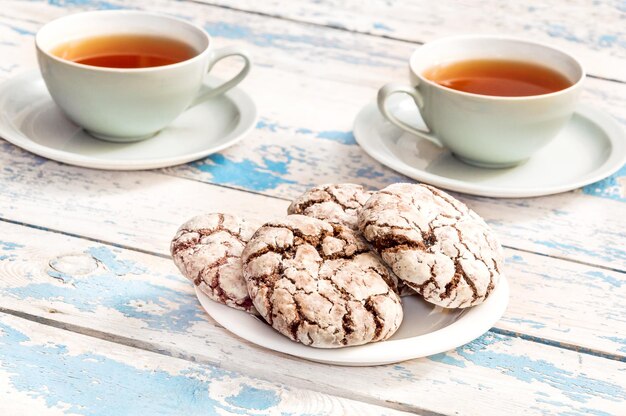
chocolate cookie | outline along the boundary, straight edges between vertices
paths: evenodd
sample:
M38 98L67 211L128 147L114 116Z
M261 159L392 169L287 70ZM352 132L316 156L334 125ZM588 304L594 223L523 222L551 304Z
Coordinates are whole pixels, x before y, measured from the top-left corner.
M177 232L171 243L171 253L175 263L183 275L190 280L211 299L232 307L250 312L255 312L242 273L241 254L246 243L254 232L254 228L244 220L228 214L212 213L197 216L184 223Z
M343 184L330 184L317 186L308 190L294 200L288 209L288 214L300 214L336 223L342 224L354 229L358 229L358 212L373 193L360 185L345 183Z
M503 251L492 231L484 221L464 204L440 190L431 186L401 183L392 185L374 194L359 213L359 226L365 238L373 245L397 276L423 296L429 302L448 308L464 308L482 303L497 285L503 263Z
M388 269L356 232L344 226L301 215L291 215L266 224L257 230L244 249L242 257L244 274L253 303L263 318L279 332L295 341L315 347L332 348L363 344L389 338L398 328L402 319L402 308L398 296L385 281Z
M295 199L288 208L288 214L300 214L343 225L356 230L358 229L358 212L374 192L366 190L363 186L349 183L342 184L331 184L321 185L310 189ZM406 285L390 271L387 281L401 296L415 295L415 291Z

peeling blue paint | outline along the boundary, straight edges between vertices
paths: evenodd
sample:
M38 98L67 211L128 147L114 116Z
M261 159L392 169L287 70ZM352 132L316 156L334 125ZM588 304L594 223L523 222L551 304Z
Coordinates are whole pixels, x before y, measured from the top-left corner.
M248 159L237 161L231 159L221 154L215 154L202 161L193 162L190 166L212 175L212 182L219 184L239 186L249 190L264 191L274 189L285 184L294 184L298 182L281 177L280 175L287 173L287 166L288 162L274 162L264 158L265 167Z
M4 241L0 241L0 251L7 252L9 253L5 254L0 254L0 261L8 260L9 261L13 261L17 259L16 254L12 252L19 248L23 248L23 245L11 242Z
M354 174L354 178L365 179L381 179L382 183L380 185L381 188L393 183L401 182L410 183L417 183L417 181L402 175L387 172L380 169L387 169L374 166L365 166L357 169Z
M114 273L118 276L121 276L129 274L143 274L148 272L148 269L140 265L133 261L118 259L117 255L110 249L104 246L90 247L87 251L90 255L105 266L110 271Z
M615 35L603 35L599 37L597 42L598 46L603 47L612 47L618 41L618 37Z
M18 248L22 248L25 246L24 245L12 242L4 241L0 241L0 250L7 251L12 251Z
M609 413L599 410L591 408L584 407L577 411L573 411L569 410L558 413L558 416L614 416L614 414Z
M547 34L552 37L558 38L562 38L571 42L582 43L583 41L567 29L564 25L560 24L549 24L546 29L547 29Z
M87 7L96 9L105 10L125 9L126 7L106 1L98 0L47 0L50 5L61 7Z
M429 360L462 368L466 367L465 362L461 360L457 359L453 357L448 353L440 353L427 357Z
M552 400L539 398L537 401L539 403L549 404L549 405L557 407L565 407L566 405L564 403L556 401L557 400Z
M323 139L331 140L342 144L349 145L353 145L357 144L352 131L340 131L331 130L327 131L321 131L317 133L315 137Z
M127 260L119 259L106 247L91 247L87 251L105 266L107 270L99 270L90 275L76 277L53 270L48 270L47 274L57 282L33 283L18 287L5 288L5 291L26 300L34 299L52 302L57 301L67 303L84 312L94 312L100 307L110 308L119 311L125 316L142 320L151 328L180 332L184 332L196 322L204 321L205 317L197 302L193 292L182 292L158 285L161 276L155 275L142 266ZM148 274L153 278L155 283L149 282L132 277L141 274ZM153 312L154 306L163 310ZM168 275L166 279L171 280L172 275ZM183 282L182 276L177 279ZM177 305L173 310L171 305Z
M384 172L378 170L371 166L367 166L367 167L358 168L354 175L359 178L370 179L376 179L381 178L385 176Z
M571 254L583 254L593 258L598 258L607 261L626 260L626 251L618 247L605 247L606 254L602 254L597 251L585 249L577 246L554 241L542 240L534 240L533 242L552 249L569 252Z
M392 375L395 379L403 381L408 381L408 382L416 380L416 378L412 371L400 364L392 365L393 371Z
M525 318L521 318L503 317L502 319L505 321L530 327L534 329L542 329L546 327L547 326L543 323L529 319Z
M388 32L393 32L393 29L383 23L378 22L376 22L372 24L374 29L385 31Z
M507 258L506 257L506 262L511 262L519 264L526 264L526 263L523 257L519 255L514 255Z
M584 194L608 198L626 203L626 165L624 165L618 172L606 178L592 184L584 186L582 189ZM618 179L621 179L623 183L619 184Z
M501 343L508 344L513 341L510 337L489 332L470 343L457 349L456 354L475 365L487 368L497 369L501 373L527 383L540 382L559 390L566 396L576 402L585 403L596 397L617 402L626 402L626 392L623 387L603 380L597 380L590 378L582 371L576 374L571 371L560 368L545 360L535 360L523 355L511 355L494 351L494 346Z
M295 130L296 134L312 135L316 138L329 140L346 145L355 145L357 144L352 131L329 130L316 132L316 131L306 128L299 128ZM288 127L275 122L270 122L266 120L262 120L257 123L256 128L273 132L276 132L280 130L292 130Z
M591 277L591 278L600 280L613 286L614 287L619 288L626 284L626 276L622 279L617 278L600 271L595 270L591 271L585 272L585 275Z
M35 32L16 26L5 24L5 26L6 26L15 32L21 35L26 36L34 36L35 34Z
M133 414L184 415L218 415L227 412L244 415L257 410L266 410L280 403L279 395L274 391L246 386L231 403L224 404L209 396L210 385L226 377L235 378L237 374L212 367L196 365L178 374L173 374L154 368L141 369L95 353L70 354L66 346L58 344L32 345L28 336L4 323L0 323L0 368L4 369L13 388L34 398L43 399L48 407L62 406L67 413L91 416L128 415Z
M329 37L306 35L294 35L282 33L271 33L255 32L247 27L231 23L223 22L209 22L204 25L204 28L215 37L223 37L229 39L243 39L260 47L271 47L297 53L302 51L302 44L326 48L325 52L319 51L326 54L328 58L359 65L376 66L395 66L380 59L373 58L393 59L397 59L380 54L374 58L374 54L364 55L355 52L354 45L341 44L340 40L335 37ZM314 59L319 60L320 54L307 54L308 59Z
M272 390L260 389L250 386L244 385L237 395L228 397L224 400L228 403L239 408L259 410L266 410L276 406L280 403L280 399L276 393Z
M276 132L279 129L284 129L286 128L279 125L277 124L279 123L274 123L268 122L264 120L261 120L257 122L256 128L259 129L264 130L268 130L272 132Z

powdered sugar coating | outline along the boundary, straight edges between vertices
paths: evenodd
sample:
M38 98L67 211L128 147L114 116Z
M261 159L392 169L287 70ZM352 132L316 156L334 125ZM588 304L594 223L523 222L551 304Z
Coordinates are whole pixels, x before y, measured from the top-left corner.
M183 275L190 280L211 299L235 308L255 313L242 273L241 254L246 243L254 232L254 227L244 220L228 214L216 213L210 213L194 217L182 225L177 232L171 243L171 253L175 263Z
M389 286L384 279L388 269L357 233L347 227L300 215L292 215L266 224L256 231L243 252L244 274L254 305L267 322L284 335L303 344L323 348L333 348L360 344L387 339L397 330L402 319L402 309L398 295Z
M329 184L317 186L308 190L294 200L288 209L288 214L300 214L328 221L334 223L338 223L354 229L358 229L358 210L361 209L373 192L366 190L363 186L349 183L341 184Z
M503 250L488 225L475 213L462 203L439 189L426 185L399 183L390 186L374 194L359 213L359 226L365 238L373 245L397 276L432 303L446 308L461 308L480 304L486 299L498 283L503 263Z
M288 208L288 214L299 214L346 226L358 231L358 212L363 206L373 193L360 185L347 183L327 184L314 187L308 190L294 200ZM390 271L387 282L402 296L414 295L415 291L406 285Z

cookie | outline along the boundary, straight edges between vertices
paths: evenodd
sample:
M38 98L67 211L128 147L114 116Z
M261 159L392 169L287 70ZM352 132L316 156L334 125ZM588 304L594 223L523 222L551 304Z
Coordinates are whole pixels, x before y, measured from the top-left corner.
M291 215L266 224L257 230L244 249L242 257L244 274L253 303L260 314L272 327L291 339L313 347L333 348L364 344L389 338L399 327L403 315L400 300L396 293L386 282L388 270L380 258L373 253L360 235L348 227L301 215Z
M288 208L288 214L300 214L343 225L356 230L358 229L358 212L374 192L366 190L363 186L349 183L331 184L321 185L310 189L295 199ZM390 271L388 282L401 296L415 295L415 291L406 285Z
M317 186L308 190L293 201L288 209L288 214L300 214L335 223L339 223L354 229L358 229L358 212L373 193L360 185L345 183L343 184L330 184Z
M503 263L503 251L490 228L479 216L458 200L438 189L427 185L400 183L389 186L374 194L359 213L359 227L364 236L374 247L399 278L433 304L448 308L463 308L479 304L486 300L497 284L500 277Z
M244 220L228 214L211 213L194 217L182 225L177 232L171 243L170 251L175 263L183 275L190 280L211 299L232 307L255 313L242 273L241 254L246 243L254 232L255 228Z

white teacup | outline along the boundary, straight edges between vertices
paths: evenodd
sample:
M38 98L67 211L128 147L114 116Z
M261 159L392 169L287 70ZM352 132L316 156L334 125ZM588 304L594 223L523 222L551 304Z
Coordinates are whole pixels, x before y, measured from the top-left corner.
M552 140L573 114L585 75L582 65L572 56L551 47L519 39L496 36L455 36L431 42L417 49L411 56L409 65L411 85L392 83L380 88L378 95L378 106L383 115L395 125L419 137L450 149L458 158L470 164L485 167L507 167L516 165L526 160L535 152ZM431 67L447 63L475 59L492 59L521 61L543 65L564 75L572 85L559 91L547 94L517 97L479 95L444 87L426 78L423 73ZM398 119L387 107L387 98L396 93L409 94L413 99L429 131L422 131Z
M232 88L244 79L249 72L251 64L249 55L243 50L233 47L214 50L210 36L202 29L188 22L167 16L139 11L97 11L75 14L60 18L45 25L36 35L37 56L42 76L53 99L69 118L96 137L110 141L129 142L144 139L152 136L165 127L189 107L221 94ZM196 55L187 60L170 65L130 69L89 66L62 59L52 54L54 48L69 41L104 35L138 35L161 36L184 42L196 51ZM204 77L219 60L232 55L243 57L244 68L230 80L213 89L203 86Z

